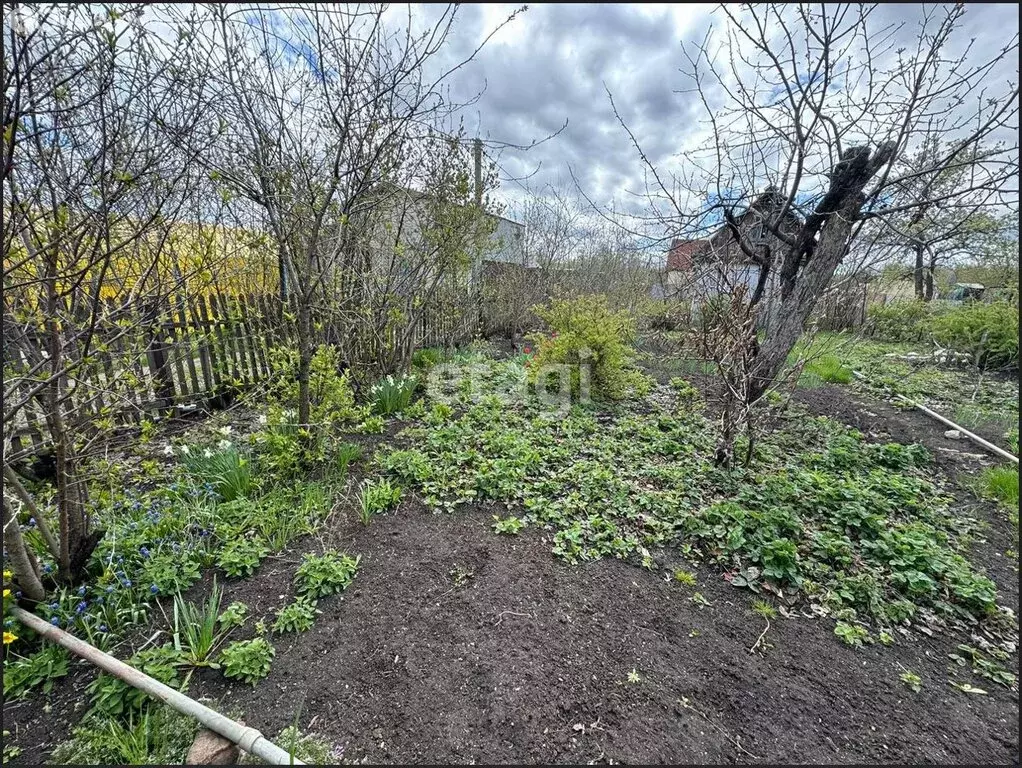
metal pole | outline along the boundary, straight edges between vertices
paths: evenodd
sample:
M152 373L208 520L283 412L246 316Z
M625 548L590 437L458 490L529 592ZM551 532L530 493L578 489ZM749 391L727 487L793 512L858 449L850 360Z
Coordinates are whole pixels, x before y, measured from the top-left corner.
M924 405L918 403L903 395L895 393L895 397L919 409L931 417L960 432L967 437L989 451L1016 464L1020 464L1018 457L964 428ZM866 377L858 371L853 371L853 375L860 379L865 381Z
M241 749L258 757L270 764L281 765L304 765L304 763L268 740L257 729L242 725L195 701L184 694L162 683L72 635L50 624L39 617L15 605L10 610L16 619L43 637L60 645L110 674L160 700L179 712L197 719L202 725L237 744Z

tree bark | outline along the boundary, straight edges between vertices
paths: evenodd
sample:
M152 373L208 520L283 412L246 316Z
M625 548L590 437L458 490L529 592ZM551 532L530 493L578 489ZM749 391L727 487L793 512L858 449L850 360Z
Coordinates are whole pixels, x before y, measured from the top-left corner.
M808 258L803 261L800 269L791 276L790 290L783 292L777 313L777 322L758 350L751 367L747 397L750 404L760 399L781 371L790 352L804 332L807 320L846 254L852 229L859 217L864 200L863 191L866 185L891 158L896 148L892 144L883 144L871 156L861 147L849 148L831 174L830 187L818 209L803 225L804 229L823 220ZM796 240L796 248L803 248L810 237L803 232ZM786 263L792 260L789 252Z
M45 598L45 591L37 573L23 537L17 520L6 499L0 501L3 512L3 544L14 570L14 578L18 587L26 597L32 600L41 601Z
M309 298L303 294L300 298L300 304L298 308L298 339L299 353L298 378L299 391L298 418L300 424L304 426L309 424L311 407L310 402L310 381L312 350L312 327L311 310L309 306Z
M933 300L935 292L934 289L934 281L936 266L936 258L931 255L925 272L924 291L923 299L928 302Z
M924 247L922 243L918 243L913 246L915 260L913 273L914 279L914 286L916 299L921 300L925 300L925 295L924 274L925 270L924 255Z

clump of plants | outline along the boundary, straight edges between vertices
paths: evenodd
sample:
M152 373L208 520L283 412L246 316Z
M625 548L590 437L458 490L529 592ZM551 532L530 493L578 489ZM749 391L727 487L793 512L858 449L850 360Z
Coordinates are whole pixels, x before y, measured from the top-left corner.
M321 555L307 554L295 574L294 583L298 593L312 600L342 591L350 585L357 571L360 560L357 556L353 558L335 550L327 550Z
M1003 301L987 303L973 301L938 314L930 319L926 327L935 342L943 347L969 354L974 365L983 368L996 368L1017 367L1019 359L1019 307Z
M221 626L226 629L236 628L243 626L248 616L249 609L246 603L238 601L232 603L219 615L219 621Z
M342 478L347 476L348 471L351 465L360 459L363 453L363 449L359 445L352 443L341 443L338 447L335 454L337 471Z
M852 383L853 377L851 370L842 364L836 356L830 355L822 355L806 363L803 369L803 376L817 379L823 382L841 384Z
M635 355L636 323L630 312L611 309L606 296L591 295L577 298L553 300L548 307L537 307L534 311L549 325L550 333L531 336L536 348L535 354L528 363L530 383L546 386L556 382L538 381L550 370L547 366L568 365L572 397L579 397L589 371L591 371L591 392L594 397L616 400L644 394L651 386L650 380L633 366Z
M226 677L239 680L254 686L260 680L264 678L269 674L275 653L275 649L265 637L260 636L249 640L236 641L228 645L220 655L219 660L223 673Z
M297 374L299 359L298 351L291 347L279 347L270 351L270 361L273 375L269 382L267 398L269 405L266 417L266 430L258 439L263 451L259 461L278 474L293 474L308 465L325 460L334 425L357 422L364 414L365 409L356 407L354 393L347 373L343 372L336 348L322 344L315 351L310 362L309 387L309 423L298 423L299 385Z
M253 481L250 459L241 453L233 443L225 438L207 448L200 445L181 445L176 452L188 476L195 484L209 489L225 502L249 496L253 490Z
M312 627L318 612L315 600L305 597L300 597L277 611L275 620L272 628L274 632L279 633L289 632L294 633L304 632Z
M127 717L138 714L149 700L147 694L111 675L102 672L87 688L93 705L97 710L111 717ZM128 664L160 682L173 687L179 687L181 683L179 668L185 661L172 643L141 650L127 660Z
M493 518L494 521L493 526L494 531L498 533L510 535L516 535L526 526L518 517L510 516L504 518L494 515Z
M389 375L374 385L370 390L370 397L373 409L377 413L383 415L389 415L402 412L407 409L418 385L418 380L414 375L406 374L401 374L397 376Z
M3 667L3 691L5 701L21 698L38 688L46 695L50 692L56 680L66 676L69 670L69 654L63 647L54 644L44 643L38 651L26 657L19 656L9 648ZM13 640L4 644L10 645Z
M222 637L224 631L218 627L222 596L222 590L214 580L210 594L204 603L197 605L187 601L179 594L175 595L173 611L174 623L173 640L175 649L184 661L193 666L211 666L211 657Z
M268 549L262 539L258 537L240 537L227 542L217 559L217 564L228 576L237 577L246 577L252 575L263 559L268 553Z
M866 332L881 339L898 342L924 340L926 332L926 323L933 313L933 303L914 299L890 302L886 304L872 303L867 310Z
M359 498L360 504L360 518L364 525L368 525L373 516L387 511L397 506L402 496L402 487L393 484L386 478L382 478L375 481L366 480L361 489Z

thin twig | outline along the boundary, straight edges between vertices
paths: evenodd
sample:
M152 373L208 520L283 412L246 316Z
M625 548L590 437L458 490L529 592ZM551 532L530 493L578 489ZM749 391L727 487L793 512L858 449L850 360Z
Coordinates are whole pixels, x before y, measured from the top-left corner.
M766 626L762 632L759 636L754 644L749 650L750 653L754 653L758 647L759 647L770 628L770 624L769 619L764 617L766 621Z
M531 618L535 619L535 615L527 613L522 613L511 611L503 611L498 615L498 619L492 626L499 626L502 621L505 615L511 615Z

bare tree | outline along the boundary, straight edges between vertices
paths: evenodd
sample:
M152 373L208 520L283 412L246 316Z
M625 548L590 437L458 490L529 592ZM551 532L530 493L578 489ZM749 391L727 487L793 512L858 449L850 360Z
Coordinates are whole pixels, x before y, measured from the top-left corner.
M924 7L915 30L880 22L876 5L781 5L721 6L722 24L696 46L684 49L691 89L705 108L707 141L686 154L688 163L676 172L656 167L642 151L640 139L629 132L650 177L650 200L659 223L696 238L716 224L730 231L734 252L757 269L756 282L745 298L766 333L749 339L748 365L738 367L749 384L725 387L754 405L775 382L819 299L864 225L958 200L983 189L1003 198L1016 195L1018 83L989 82L998 65L1018 55L1017 35L997 50L980 52L959 41L965 4ZM782 201L761 218L763 238L754 238L737 220L769 185ZM717 461L729 464L733 455L733 428L718 446ZM925 137L936 132L944 138L938 148L920 155ZM912 186L920 192L898 203L898 193ZM936 183L964 168L955 185ZM776 301L768 301L771 283L776 282ZM759 316L769 308L772 319L765 324Z
M385 6L344 6L310 4L279 11L213 5L202 12L210 34L200 41L216 64L202 91L218 99L224 136L216 152L205 158L215 178L230 194L259 209L279 252L281 297L296 308L298 339L299 422L309 422L309 373L313 351L329 327L338 339L361 333L355 322L388 316L389 308L366 301L367 288L396 279L395 261L380 255L381 229L401 230L411 201L423 199L406 193L408 184L451 205L462 202L451 190L467 191L466 179L453 171L453 162L461 156L458 142L437 142L437 133L451 132L454 115L462 105L449 100L444 86L450 75L473 58L478 49L446 66L442 57L457 16L457 6L444 7L423 29L418 17L403 19ZM439 270L430 268L418 288L440 284ZM419 248L424 259L445 260L434 246ZM449 252L455 237L440 237ZM416 239L430 228L416 227ZM405 249L408 241L394 240Z
M3 82L5 91L3 156L4 252L4 439L6 445L30 408L40 413L53 448L58 526L55 534L12 469L24 453L5 451L4 540L15 566L18 583L29 598L42 598L38 567L20 536L15 506L34 514L64 582L79 578L100 535L89 520L86 458L101 432L99 400L124 398L122 371L146 348L147 325L187 277L166 248L173 220L181 213L195 184L195 155L204 148L196 143L181 151L167 150L169 134L188 135L204 116L204 105L180 98L188 89L180 71L168 64L191 59L186 35L172 44L148 32L140 5L109 8L97 15L87 7L5 5ZM102 393L88 374L116 342L127 351Z
M977 174L984 178L982 159L987 155L997 156L1003 150L999 147L987 148L978 144L960 152L958 161L938 173L926 173L948 150L948 142L936 131L927 128L918 150L899 159L895 166L898 178L891 183L889 205L901 209L899 213L877 218L875 245L892 251L911 254L916 298L927 301L934 299L934 279L938 267L969 253L974 244L997 227L996 219L989 215L1004 203L1000 187L977 182Z

